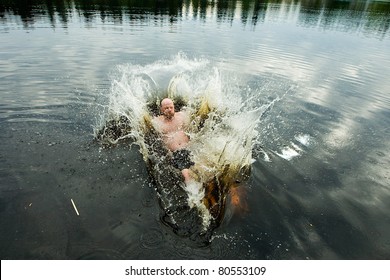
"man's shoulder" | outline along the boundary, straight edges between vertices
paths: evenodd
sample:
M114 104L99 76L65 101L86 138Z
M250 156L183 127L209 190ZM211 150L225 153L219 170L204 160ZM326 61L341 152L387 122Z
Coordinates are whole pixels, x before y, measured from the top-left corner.
M183 119L188 117L188 112L184 111L181 111L174 113L181 118L183 118Z
M155 116L153 117L153 121L158 121L159 122L163 121L163 116L159 115L160 116Z
M162 124L163 122L163 118L162 120L161 116L155 116L152 118L152 122L154 125L158 125L158 126Z
M178 114L180 120L185 123L188 123L189 121L190 116L189 116L188 112L184 111L180 111L180 112L175 113Z

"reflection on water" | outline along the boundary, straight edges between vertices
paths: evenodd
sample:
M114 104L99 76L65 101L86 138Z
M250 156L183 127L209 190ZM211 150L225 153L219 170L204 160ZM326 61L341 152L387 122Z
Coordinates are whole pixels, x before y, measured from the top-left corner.
M199 19L203 21L214 20L218 22L227 22L240 21L243 26L249 25L253 27L260 23L282 19L308 27L318 27L324 29L343 29L348 32L367 32L374 33L380 37L384 37L388 32L390 25L390 4L382 1L338 1L332 0L312 1L278 0L258 1L254 0L238 1L145 1L125 0L91 0L87 1L77 0L51 1L33 0L27 3L24 1L11 0L0 3L0 20L4 23L21 23L25 29L32 29L38 22L49 20L52 27L60 26L66 28L74 13L83 18L87 25L93 23L96 18L100 18L104 24L113 22L119 24L126 22L132 25L137 25L152 22L157 25L162 22L174 25L184 19Z
M3 259L66 258L140 258L175 259L179 258L324 259L389 259L390 234L389 141L390 98L389 15L390 3L386 1L112 1L49 0L32 1L0 0L0 254ZM122 85L136 81L123 75L126 71L114 71L119 68L136 70L146 67L161 91L168 90L171 77L181 77L180 89L195 91L210 78L209 69L216 68L221 75L220 85L232 94L223 101L245 100L245 108L251 110L272 102L272 106L261 118L256 137L259 143L253 151L252 173L247 186L231 203L244 202L240 211L227 212L222 224L214 232L210 246L199 248L190 247L185 239L180 239L160 222L157 196L138 150L121 144L109 149L103 149L93 141L92 128L96 120L110 109L110 86L113 80L124 78ZM186 66L190 62L210 62L200 73L183 82ZM123 94L116 104L126 107L127 94ZM76 203L80 216L75 214L70 198Z

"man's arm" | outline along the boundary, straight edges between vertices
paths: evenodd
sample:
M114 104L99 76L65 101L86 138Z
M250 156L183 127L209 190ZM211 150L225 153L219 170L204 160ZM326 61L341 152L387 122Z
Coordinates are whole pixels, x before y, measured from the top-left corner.
M155 118L154 116L151 122L153 126L156 130L157 131L161 133L161 119L160 121L159 116L156 116Z

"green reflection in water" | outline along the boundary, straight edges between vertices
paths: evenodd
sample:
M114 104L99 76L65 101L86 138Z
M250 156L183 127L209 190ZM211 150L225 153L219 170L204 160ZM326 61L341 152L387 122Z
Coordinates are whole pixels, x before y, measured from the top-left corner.
M350 1L318 0L314 1L306 0L271 0L265 1L247 0L237 1L173 0L168 1L156 0L142 1L127 0L2 0L0 4L0 22L5 23L12 17L19 17L25 29L33 28L37 20L48 19L54 28L60 23L65 28L75 13L87 23L99 18L104 22L114 22L121 25L125 20L132 24L152 22L167 22L174 25L183 18L198 19L205 21L210 20L231 23L238 20L244 25L254 26L264 22L267 18L276 20L290 18L297 14L296 24L311 27L319 27L325 29L347 30L348 32L363 31L383 37L387 34L390 27L390 3L386 1Z

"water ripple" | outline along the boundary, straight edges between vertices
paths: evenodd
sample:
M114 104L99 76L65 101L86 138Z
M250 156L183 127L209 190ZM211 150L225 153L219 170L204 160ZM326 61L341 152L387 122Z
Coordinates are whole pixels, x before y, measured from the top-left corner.
M141 246L147 249L154 249L158 248L162 245L164 241L164 237L162 231L156 228L151 228L153 229L149 229L146 233L143 233L140 237Z

